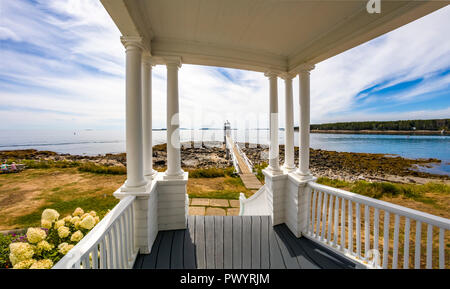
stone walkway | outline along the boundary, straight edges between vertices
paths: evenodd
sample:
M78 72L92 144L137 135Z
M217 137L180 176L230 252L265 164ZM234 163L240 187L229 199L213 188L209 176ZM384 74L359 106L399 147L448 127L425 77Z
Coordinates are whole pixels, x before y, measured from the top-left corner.
M240 200L215 199L198 198L194 198L189 200L189 215L198 215L202 216L206 215L213 216L235 216L239 215L240 205Z

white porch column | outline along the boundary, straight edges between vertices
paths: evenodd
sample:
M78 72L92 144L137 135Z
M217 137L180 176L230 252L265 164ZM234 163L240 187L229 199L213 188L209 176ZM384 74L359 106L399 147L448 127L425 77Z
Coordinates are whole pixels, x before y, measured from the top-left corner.
M297 171L298 175L303 179L312 179L312 176L309 169L310 159L310 71L315 67L312 65L305 65L300 68L299 74L300 106L300 112L299 135L300 136L299 143L299 167Z
M285 160L283 168L289 172L293 171L295 170L294 153L294 120L293 99L293 95L292 80L294 76L289 74L282 76L285 81Z
M127 165L127 180L122 191L139 191L144 190L147 183L144 177L143 166L143 149L142 126L142 115L141 70L141 59L143 49L141 37L122 37L121 39L126 49L126 143Z
M142 61L142 103L143 125L143 158L144 174L147 180L152 180L156 172L153 168L152 149L152 66L151 57L148 55L144 55Z
M178 70L181 66L181 59L177 57L172 58L165 58L167 69L167 169L165 173L165 177L170 179L173 178L183 178L184 172L181 168L181 148L179 130L179 102L178 79Z
M269 78L270 86L270 134L269 157L269 163L268 170L275 174L281 173L279 165L279 153L278 134L279 130L278 121L278 99L277 74L273 72L268 72L264 75Z

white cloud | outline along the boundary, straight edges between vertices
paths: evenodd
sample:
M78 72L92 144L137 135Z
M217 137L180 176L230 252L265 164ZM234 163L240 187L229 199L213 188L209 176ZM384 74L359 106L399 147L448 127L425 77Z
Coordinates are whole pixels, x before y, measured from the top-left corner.
M49 127L92 128L124 125L125 104L124 69L124 50L119 40L120 33L99 1L85 0L62 0L56 1L38 0L36 5L26 0L2 1L0 28L0 40L10 45L0 46L0 107L3 118L11 121L1 123L0 128L10 127L10 123L22 128ZM446 30L450 23L450 6L379 38L318 64L311 75L312 83L311 122L396 119L400 114L386 113L375 113L369 110L358 109L356 94L376 84L385 83L377 89L425 76L424 81L417 89L394 95L398 104L416 101L426 93L444 88L450 83L448 77L435 79L426 77L438 71L450 67L450 40ZM259 118L259 127L268 127L268 80L260 73L230 69L225 70L232 82L215 68L189 65L183 65L179 74L181 126L222 126L224 118L241 127L246 126L246 118L250 119L252 126L256 126L255 117ZM153 97L154 127L165 127L166 93L165 68L157 65L153 72ZM437 111L425 110L402 113L405 118L430 118L450 116L448 109ZM278 80L280 125L284 126L284 81ZM298 77L294 81L294 107L296 123L298 118Z

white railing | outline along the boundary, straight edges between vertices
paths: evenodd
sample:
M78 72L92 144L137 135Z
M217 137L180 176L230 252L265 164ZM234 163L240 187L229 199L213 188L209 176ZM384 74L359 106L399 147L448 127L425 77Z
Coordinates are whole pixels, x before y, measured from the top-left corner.
M236 143L236 147L238 151L239 154L241 155L250 171L251 173L253 170L253 166L252 162L248 158L245 153L241 150L240 146Z
M233 165L237 173L241 173L238 163L238 162L234 153L233 146L233 144L230 136L227 136L227 145L230 152L230 154L232 158Z
M92 230L53 267L53 269L72 269L76 268L89 269L129 269L133 267L138 252L135 246L134 239L134 209L133 211L135 196L129 196L121 200L118 205L101 220Z
M303 235L313 240L317 241L342 254L368 267L375 268L399 268L403 262L403 268L448 268L445 258L447 248L449 244L449 239L446 235L446 231L450 229L450 220L415 210L349 192L310 182L306 191L306 201L308 205L307 213L306 230ZM384 218L380 220L381 212ZM382 232L379 227L383 227ZM426 226L426 230L421 229Z

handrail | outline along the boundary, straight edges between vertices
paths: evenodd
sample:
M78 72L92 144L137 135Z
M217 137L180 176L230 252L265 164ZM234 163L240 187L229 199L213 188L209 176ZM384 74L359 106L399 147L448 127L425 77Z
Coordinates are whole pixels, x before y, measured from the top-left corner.
M450 220L445 218L440 217L416 210L408 208L391 203L375 199L343 190L326 186L312 182L308 183L311 188L319 190L335 196L342 197L342 198L383 210L389 210L389 212L400 215L432 225L438 227L450 230Z
M53 269L83 268L86 269L91 268L95 269L104 268L132 268L135 259L137 255L137 250L134 245L134 213L133 208L135 196L127 196L120 201L90 232L55 265Z
M305 191L306 217L305 224L302 234L315 241L324 244L348 257L352 258L360 263L373 268L398 268L399 260L403 259L403 268L410 268L410 261L414 264L414 268L447 268L445 258L448 239L445 235L446 231L450 229L450 220L401 206L338 189L318 184L310 181ZM426 236L426 243L425 254L421 254L423 234ZM414 251L413 258L410 248L411 240L414 244ZM438 228L437 234L433 234L433 228ZM379 218L382 212L385 219ZM424 225L427 230L421 230ZM389 236L393 233L392 240ZM438 258L433 258L434 253ZM411 223L415 221L415 227Z

